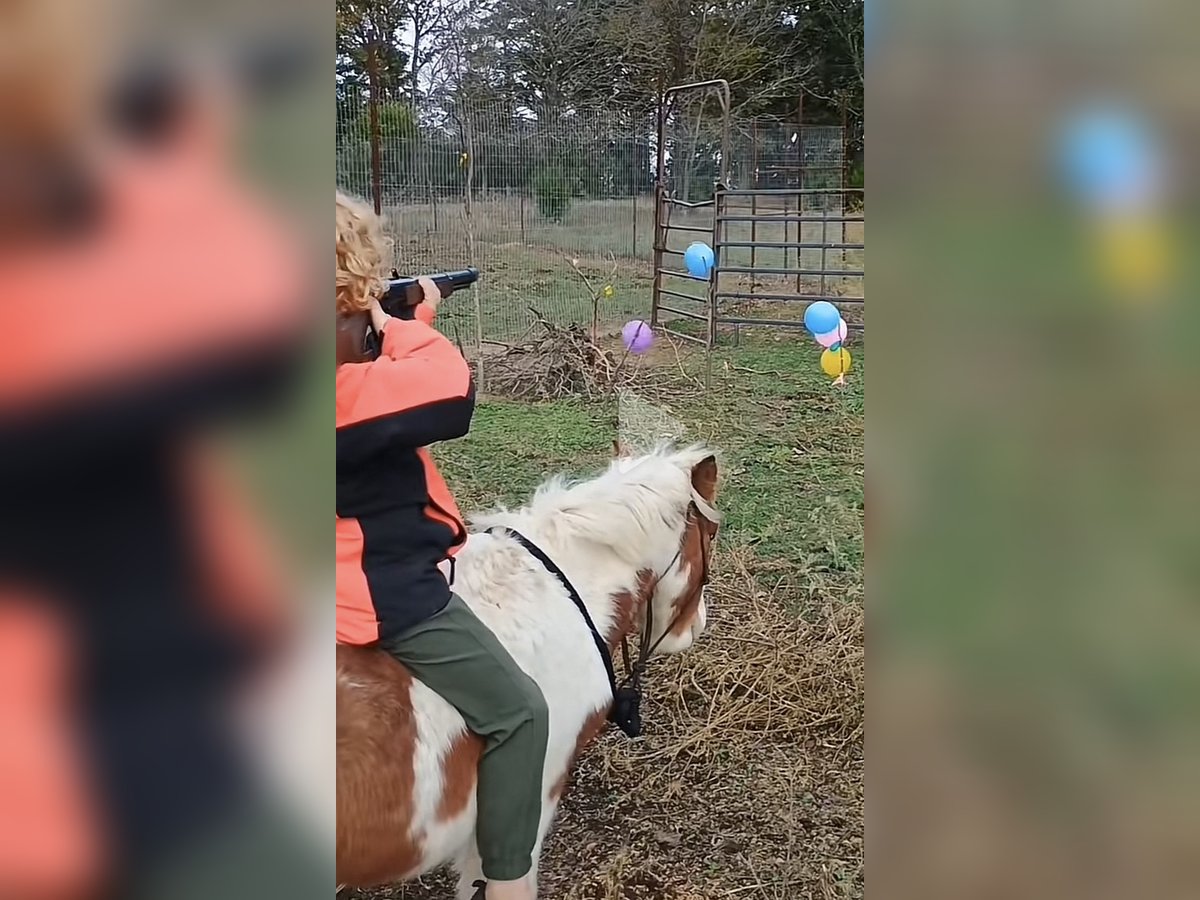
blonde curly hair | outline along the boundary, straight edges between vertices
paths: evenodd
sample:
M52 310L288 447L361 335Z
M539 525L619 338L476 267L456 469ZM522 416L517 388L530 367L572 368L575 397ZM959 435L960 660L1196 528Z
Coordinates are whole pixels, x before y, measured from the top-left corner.
M384 234L382 221L367 204L336 190L335 194L336 298L337 314L348 314L365 311L370 308L372 300L382 295L386 285L392 247L390 240Z

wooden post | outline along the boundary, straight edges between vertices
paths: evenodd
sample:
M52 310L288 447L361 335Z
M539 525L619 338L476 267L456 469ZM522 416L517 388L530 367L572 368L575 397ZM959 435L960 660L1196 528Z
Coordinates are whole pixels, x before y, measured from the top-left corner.
M631 196L632 233L631 242L631 258L636 259L638 255L637 248L637 240L638 196L636 184L632 185Z
M804 97L802 90L798 99L798 112L796 142L798 170L797 177L797 185L799 189L803 190L805 186L804 171L804 154L803 150L804 140L804 135L803 133L804 121L803 117Z
M759 190L759 176L758 172L759 158L757 118L752 120L752 159L754 176L751 185L752 190ZM750 268L756 268L757 247L753 245L757 242L758 230L757 218L752 218L751 225L751 231ZM757 217L758 211L757 194L751 194L751 217ZM757 286L757 274L752 274L750 281L750 293L754 293Z
M377 40L373 37L368 47L369 109L369 119L372 184L372 195L374 212L379 215L382 210L381 186L382 178L382 162L381 157L378 86Z
M841 99L842 143L843 158L841 175L842 201L841 218L845 219L848 205L847 200L850 195L848 189L849 134L848 130L847 101L844 94ZM847 223L843 221L840 228L841 238L840 243L845 244L847 240ZM846 261L846 251L844 247L840 251L841 266L845 269Z
M757 248L754 245L757 239L758 194L752 194L750 199L751 203L751 232L750 267L752 270L756 268L756 252ZM758 285L756 272L752 272L750 280L750 294L754 293Z
M805 189L804 132L804 94L802 88L798 97L798 110L796 139L797 161L797 186L801 192ZM804 193L797 193L797 218L801 218L803 214L804 202ZM797 221L797 244L804 242L804 223ZM796 255L796 268L802 268L803 251L797 246ZM801 275L795 275L796 293L802 293L802 279Z
M463 215L469 265L478 266L474 234L473 211L474 170L476 156L475 135L475 110L473 106L468 106L465 119L461 126L467 157L467 168L464 189L464 200ZM475 347L478 385L481 391L486 389L487 382L486 378L485 359L483 352L484 332L482 301L477 281L472 287L476 324Z
M849 148L847 102L844 94L841 99L841 117L843 153L841 172L840 185L843 189L847 187L848 177L848 160L849 156L848 151Z
M822 297L827 296L827 284L825 272L827 267L827 247L823 245L828 243L827 224L828 211L824 203L822 205L822 218L823 220L821 224L822 234L821 242L822 246L820 253L820 266L822 273L820 277L820 293ZM798 284L800 279L797 275Z
M718 304L717 296L719 291L721 244L721 215L724 210L726 197L724 193L724 185L718 185L714 191L713 204L712 248L714 255L714 271L710 274L707 295L708 317L707 351L715 347L717 330Z
M659 327L659 306L663 252L666 246L666 232L663 214L665 183L665 168L666 154L664 145L666 130L665 88L663 80L660 75L658 86L658 95L656 131L656 151L654 197L654 226L653 237L652 272L651 327Z
M789 268L791 265L791 222L788 220L791 213L791 203L792 193L783 194L783 209L782 214L783 218L784 244L784 268ZM799 230L801 223L796 223ZM797 256L800 250L797 247Z

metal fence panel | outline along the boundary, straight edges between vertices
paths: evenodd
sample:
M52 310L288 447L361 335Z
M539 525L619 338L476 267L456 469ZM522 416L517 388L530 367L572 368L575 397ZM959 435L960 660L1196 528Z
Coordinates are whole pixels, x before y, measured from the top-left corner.
M635 115L601 109L531 109L504 103L461 103L415 116L405 102L380 102L377 137L373 136L366 103L345 99L337 108L337 185L367 199L377 191L399 269L413 273L475 265L482 273L475 298L457 295L444 306L444 328L470 350L481 341L511 341L526 331L533 319L530 306L555 324L592 323L592 292L600 293L598 321L606 328L650 313L657 144L655 114ZM839 129L793 125L762 119L733 122L730 178L738 183L760 163L756 182L766 186L768 165L781 170L788 158L790 134L804 135L806 153L795 172L771 177L816 179L818 171L841 169ZM666 163L711 199L715 162L705 143L710 126L702 119L685 172L682 155ZM372 172L373 137L378 149L378 179ZM711 233L712 209L707 210L705 232Z

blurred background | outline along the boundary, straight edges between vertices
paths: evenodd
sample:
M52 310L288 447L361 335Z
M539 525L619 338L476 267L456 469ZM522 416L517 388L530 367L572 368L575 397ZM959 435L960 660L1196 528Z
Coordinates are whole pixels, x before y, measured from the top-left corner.
M324 519L333 501L331 403L323 316L327 276L314 251L325 234L332 167L332 7L312 1L20 0L0 10L0 610L0 897L327 897L333 888L332 554Z
M0 896L327 896L332 883L332 776L333 680L325 678L331 566L323 516L333 498L324 335L313 317L326 284L313 252L333 166L331 10L318 3L23 0L0 9L0 726ZM870 437L872 614L868 855L872 890L895 897L1196 897L1200 877L1197 758L1198 636L1197 396L1196 141L1200 134L1199 9L1182 0L1022 3L867 0L866 39L877 242L872 269L876 342ZM250 48L293 45L275 67Z
M1200 694L1196 494L1198 353L1196 173L1200 112L1196 5L1180 2L867 2L868 116L874 130L869 168L876 212L872 284L876 362L868 453L872 504L868 558L870 582L868 880L873 892L893 897L1195 897L1200 889L1196 702Z

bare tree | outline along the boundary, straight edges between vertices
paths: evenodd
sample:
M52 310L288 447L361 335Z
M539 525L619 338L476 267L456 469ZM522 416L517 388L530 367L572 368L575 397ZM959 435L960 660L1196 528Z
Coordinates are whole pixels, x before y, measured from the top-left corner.
M422 78L428 96L442 106L456 96L468 95L473 99L482 98L498 80L499 65L495 55L495 42L483 25L492 3L475 0L437 0L441 7L440 13L433 19L423 38Z
M453 50L447 45L456 43L455 36L467 21L478 16L481 4L470 0L407 0L406 9L411 40L409 57L410 71L410 95L414 109L419 105L421 93L425 87L436 87L442 71L434 71L433 85L427 85L430 67L437 67L437 61L449 50Z
M789 4L776 0L722 0L700 4L684 0L619 0L611 8L607 26L642 93L653 97L657 86L723 78L730 83L736 111L760 107L766 100L795 96L809 68L795 65L800 37L796 16L789 11Z

